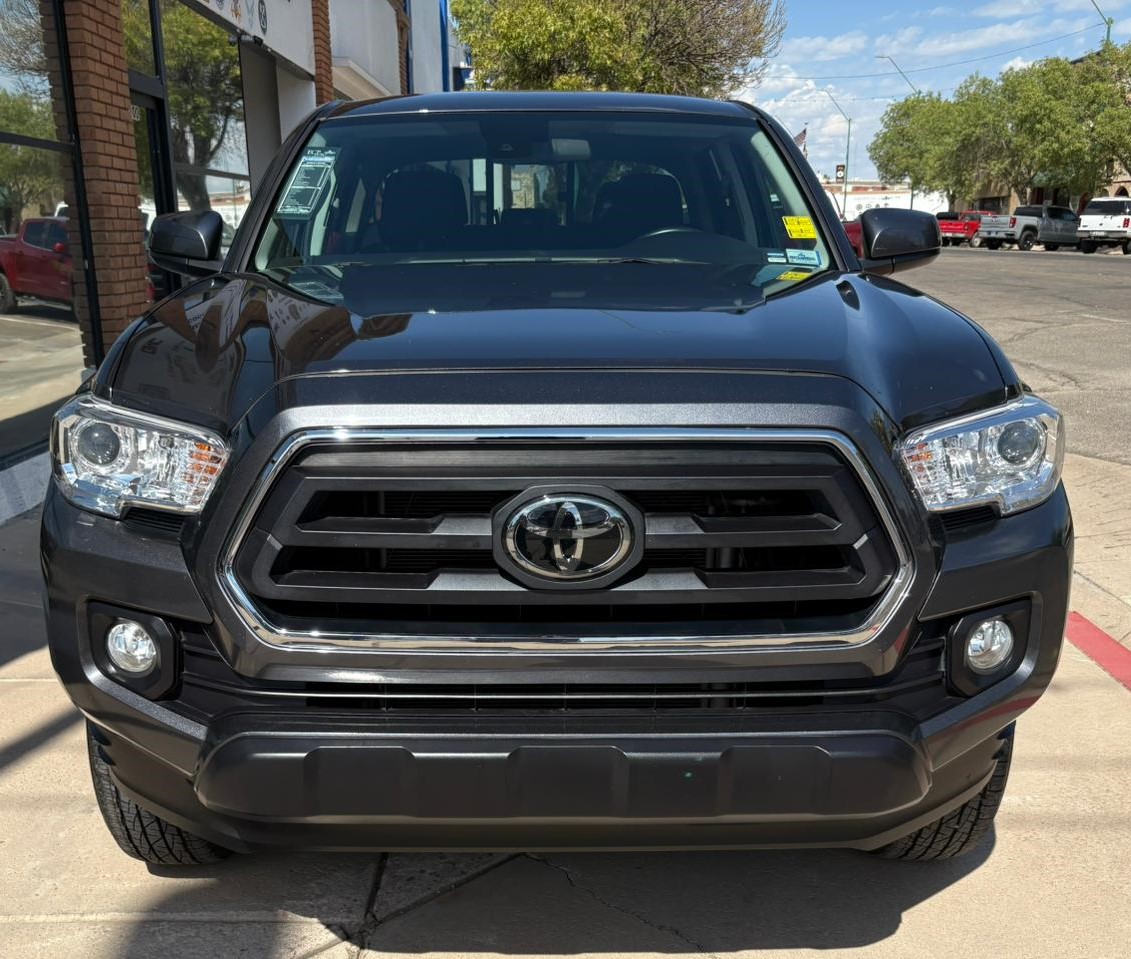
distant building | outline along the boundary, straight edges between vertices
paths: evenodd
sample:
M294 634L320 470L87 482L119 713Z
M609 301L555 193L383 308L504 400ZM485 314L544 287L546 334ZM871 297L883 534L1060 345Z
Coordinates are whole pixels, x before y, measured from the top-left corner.
M887 184L880 181L850 181L848 185L847 210L841 209L844 204L844 185L830 180L826 180L821 184L830 197L836 209L845 220L855 220L866 210L877 208L916 209L934 214L949 209L945 195L936 193L912 193L910 186L906 184Z

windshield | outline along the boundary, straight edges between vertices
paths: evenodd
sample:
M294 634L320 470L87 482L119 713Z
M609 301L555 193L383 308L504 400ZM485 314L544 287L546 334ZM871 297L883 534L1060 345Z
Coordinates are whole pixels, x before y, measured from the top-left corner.
M555 307L617 304L652 309L744 309L831 268L829 248L798 183L765 132L754 122L609 112L513 113L349 117L324 121L302 151L280 190L254 255L254 268L302 293L365 314L531 304L546 301Z
M1085 215L1105 215L1110 216L1131 215L1131 199L1112 198L1105 200L1094 200L1088 203L1084 211Z

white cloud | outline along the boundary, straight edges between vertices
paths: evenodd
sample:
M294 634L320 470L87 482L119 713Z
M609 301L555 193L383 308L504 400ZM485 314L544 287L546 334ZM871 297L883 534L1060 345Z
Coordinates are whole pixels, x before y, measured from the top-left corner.
M1030 17L1010 22L1002 22L954 32L923 37L920 28L909 28L878 37L875 42L876 52L902 54L908 57L949 57L978 52L1008 45L1015 46L1043 40L1086 28L1092 24L1092 20L1049 20L1043 17Z
M779 56L788 59L796 59L810 61L827 62L862 53L867 49L869 37L861 31L853 31L848 33L832 37L815 36L792 38L783 43Z
M1011 70L1016 69L1023 69L1031 65L1034 61L1026 59L1020 56L1016 56L1001 67L1001 73Z

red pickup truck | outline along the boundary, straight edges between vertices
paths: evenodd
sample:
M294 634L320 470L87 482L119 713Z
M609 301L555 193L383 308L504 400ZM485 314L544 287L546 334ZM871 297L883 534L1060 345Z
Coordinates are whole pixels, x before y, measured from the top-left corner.
M24 219L16 235L0 237L0 313L9 313L17 309L18 297L30 297L70 305L72 301L72 265L65 217L43 217Z
M972 246L982 245L976 238L979 231L982 217L992 215L989 211L963 211L961 212L946 212L937 214L943 246L953 245L957 246L967 242Z

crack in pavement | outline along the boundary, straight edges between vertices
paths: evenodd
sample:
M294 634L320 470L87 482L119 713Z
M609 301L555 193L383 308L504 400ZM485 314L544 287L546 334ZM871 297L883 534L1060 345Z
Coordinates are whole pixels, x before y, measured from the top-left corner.
M377 901L388 860L388 854L383 854L365 910L363 923L354 935L349 936L350 946L357 950L349 953L351 959L356 959L363 953L374 948L372 944L377 931L385 924L409 914L515 860L519 855L511 855L486 865L451 882L445 883L432 892L379 918L375 912Z
M561 872L571 887L586 894L599 905L627 916L657 931L663 932L674 937L693 948L699 953L713 959L720 959L715 953L709 951L700 943L673 926L649 920L646 916L603 898L596 891L580 882L567 867L530 853L524 853L526 858Z

